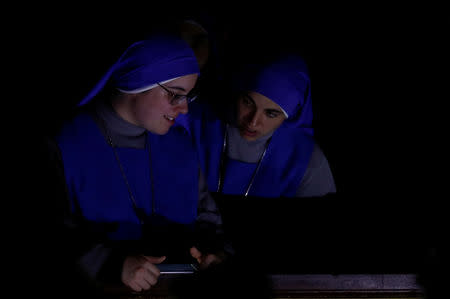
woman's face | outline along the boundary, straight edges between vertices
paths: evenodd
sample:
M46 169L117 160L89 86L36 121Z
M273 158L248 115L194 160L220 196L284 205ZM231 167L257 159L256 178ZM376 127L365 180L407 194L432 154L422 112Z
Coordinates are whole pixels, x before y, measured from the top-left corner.
M180 113L185 114L188 112L188 104L186 100L174 105L171 103L175 95L187 95L193 88L199 75L195 74L190 74L176 79L167 83L161 84L162 86L157 86L147 91L133 95L128 95L129 97L126 101L125 107L120 106L116 111L126 120L131 123L144 128L155 134L163 135L167 133L172 125L175 123L175 119Z
M240 96L238 100L238 126L241 136L245 139L249 141L257 140L259 138L267 135L275 131L283 122L286 118L279 105L263 95L256 92L249 92Z

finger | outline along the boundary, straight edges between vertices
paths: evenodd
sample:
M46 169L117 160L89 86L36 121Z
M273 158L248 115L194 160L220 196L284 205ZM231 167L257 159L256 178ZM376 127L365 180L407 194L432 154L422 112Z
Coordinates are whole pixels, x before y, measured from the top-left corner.
M203 256L200 263L199 264L199 268L202 270L206 269L212 265L217 264L219 264L221 261L220 257L214 254L208 254L204 256Z
M158 276L159 278L160 272L159 268L155 266L155 264L159 264L163 262L166 258L166 256L158 257L148 256L144 256L147 262L144 265L144 267L154 275L157 280Z
M207 254L203 259L203 264L207 267L208 267L213 264L216 264L220 262L220 258L217 255L213 254Z
M191 247L190 249L190 253L192 257L198 260L199 259L202 257L202 253L195 247Z
M157 277L151 272L146 269L147 268L142 267L135 272L135 282L139 284L142 288L146 290L150 288L151 286L156 284L157 280Z
M160 275L160 271L158 267L153 263L152 264L149 260L145 260L147 261L141 266L143 267L157 279ZM164 258L165 260L165 257Z
M150 289L152 285L149 283L144 279L140 279L136 281L136 284L142 288L142 290L146 290Z
M144 258L149 262L153 264L159 264L163 262L166 258L166 256L157 257L151 256L145 256L144 254Z
M142 289L136 282L132 281L128 283L127 286L131 288L133 291L137 292L141 292L142 290Z

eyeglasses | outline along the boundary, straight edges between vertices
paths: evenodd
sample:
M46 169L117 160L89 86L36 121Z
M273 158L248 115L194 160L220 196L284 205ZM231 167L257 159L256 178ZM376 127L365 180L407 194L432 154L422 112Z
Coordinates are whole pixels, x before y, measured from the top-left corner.
M174 106L180 104L185 100L186 100L188 104L194 101L197 97L197 95L183 95L177 94L158 83L157 82L158 86L159 86L167 92L170 98L170 104Z

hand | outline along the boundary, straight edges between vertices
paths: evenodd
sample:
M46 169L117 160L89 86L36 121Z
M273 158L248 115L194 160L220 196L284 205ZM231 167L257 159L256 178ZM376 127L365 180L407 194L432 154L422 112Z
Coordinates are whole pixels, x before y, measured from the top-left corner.
M190 253L192 257L196 259L199 265L199 269L202 270L207 268L213 265L221 263L225 258L225 254L203 254L195 247L191 247L190 249Z
M121 277L122 282L133 290L139 292L143 290L147 290L156 284L158 279L160 275L160 270L154 265L163 262L166 258L165 256L159 257L154 257L141 255L139 256L130 256L126 257L123 265Z

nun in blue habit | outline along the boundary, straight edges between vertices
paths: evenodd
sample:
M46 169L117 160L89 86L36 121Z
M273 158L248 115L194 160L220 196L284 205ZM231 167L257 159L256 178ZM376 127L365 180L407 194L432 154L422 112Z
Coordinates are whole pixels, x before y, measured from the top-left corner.
M327 159L313 137L312 118L311 87L307 67L302 58L296 55L288 54L264 63L248 65L234 75L232 79L234 93L231 108L225 117L220 116L209 107L200 103L193 104L189 114L179 119L180 123L187 127L195 141L201 165L207 177L208 185L211 192L219 192L224 194L263 197L316 197L336 192L334 180Z
M169 34L159 33L132 44L79 104L79 113L65 123L55 139L62 164L70 205L66 222L76 221L86 234L81 239L94 241L76 254L77 264L90 280L105 282L121 282L135 291L147 290L155 284L160 273L156 265L163 262L174 263L198 261L201 267L220 261L224 252L221 240L221 218L217 208L208 191L200 169L196 151L186 130L174 121L177 117L188 112L188 104L195 98L190 93L196 82L199 72L197 61L190 47L180 38Z

